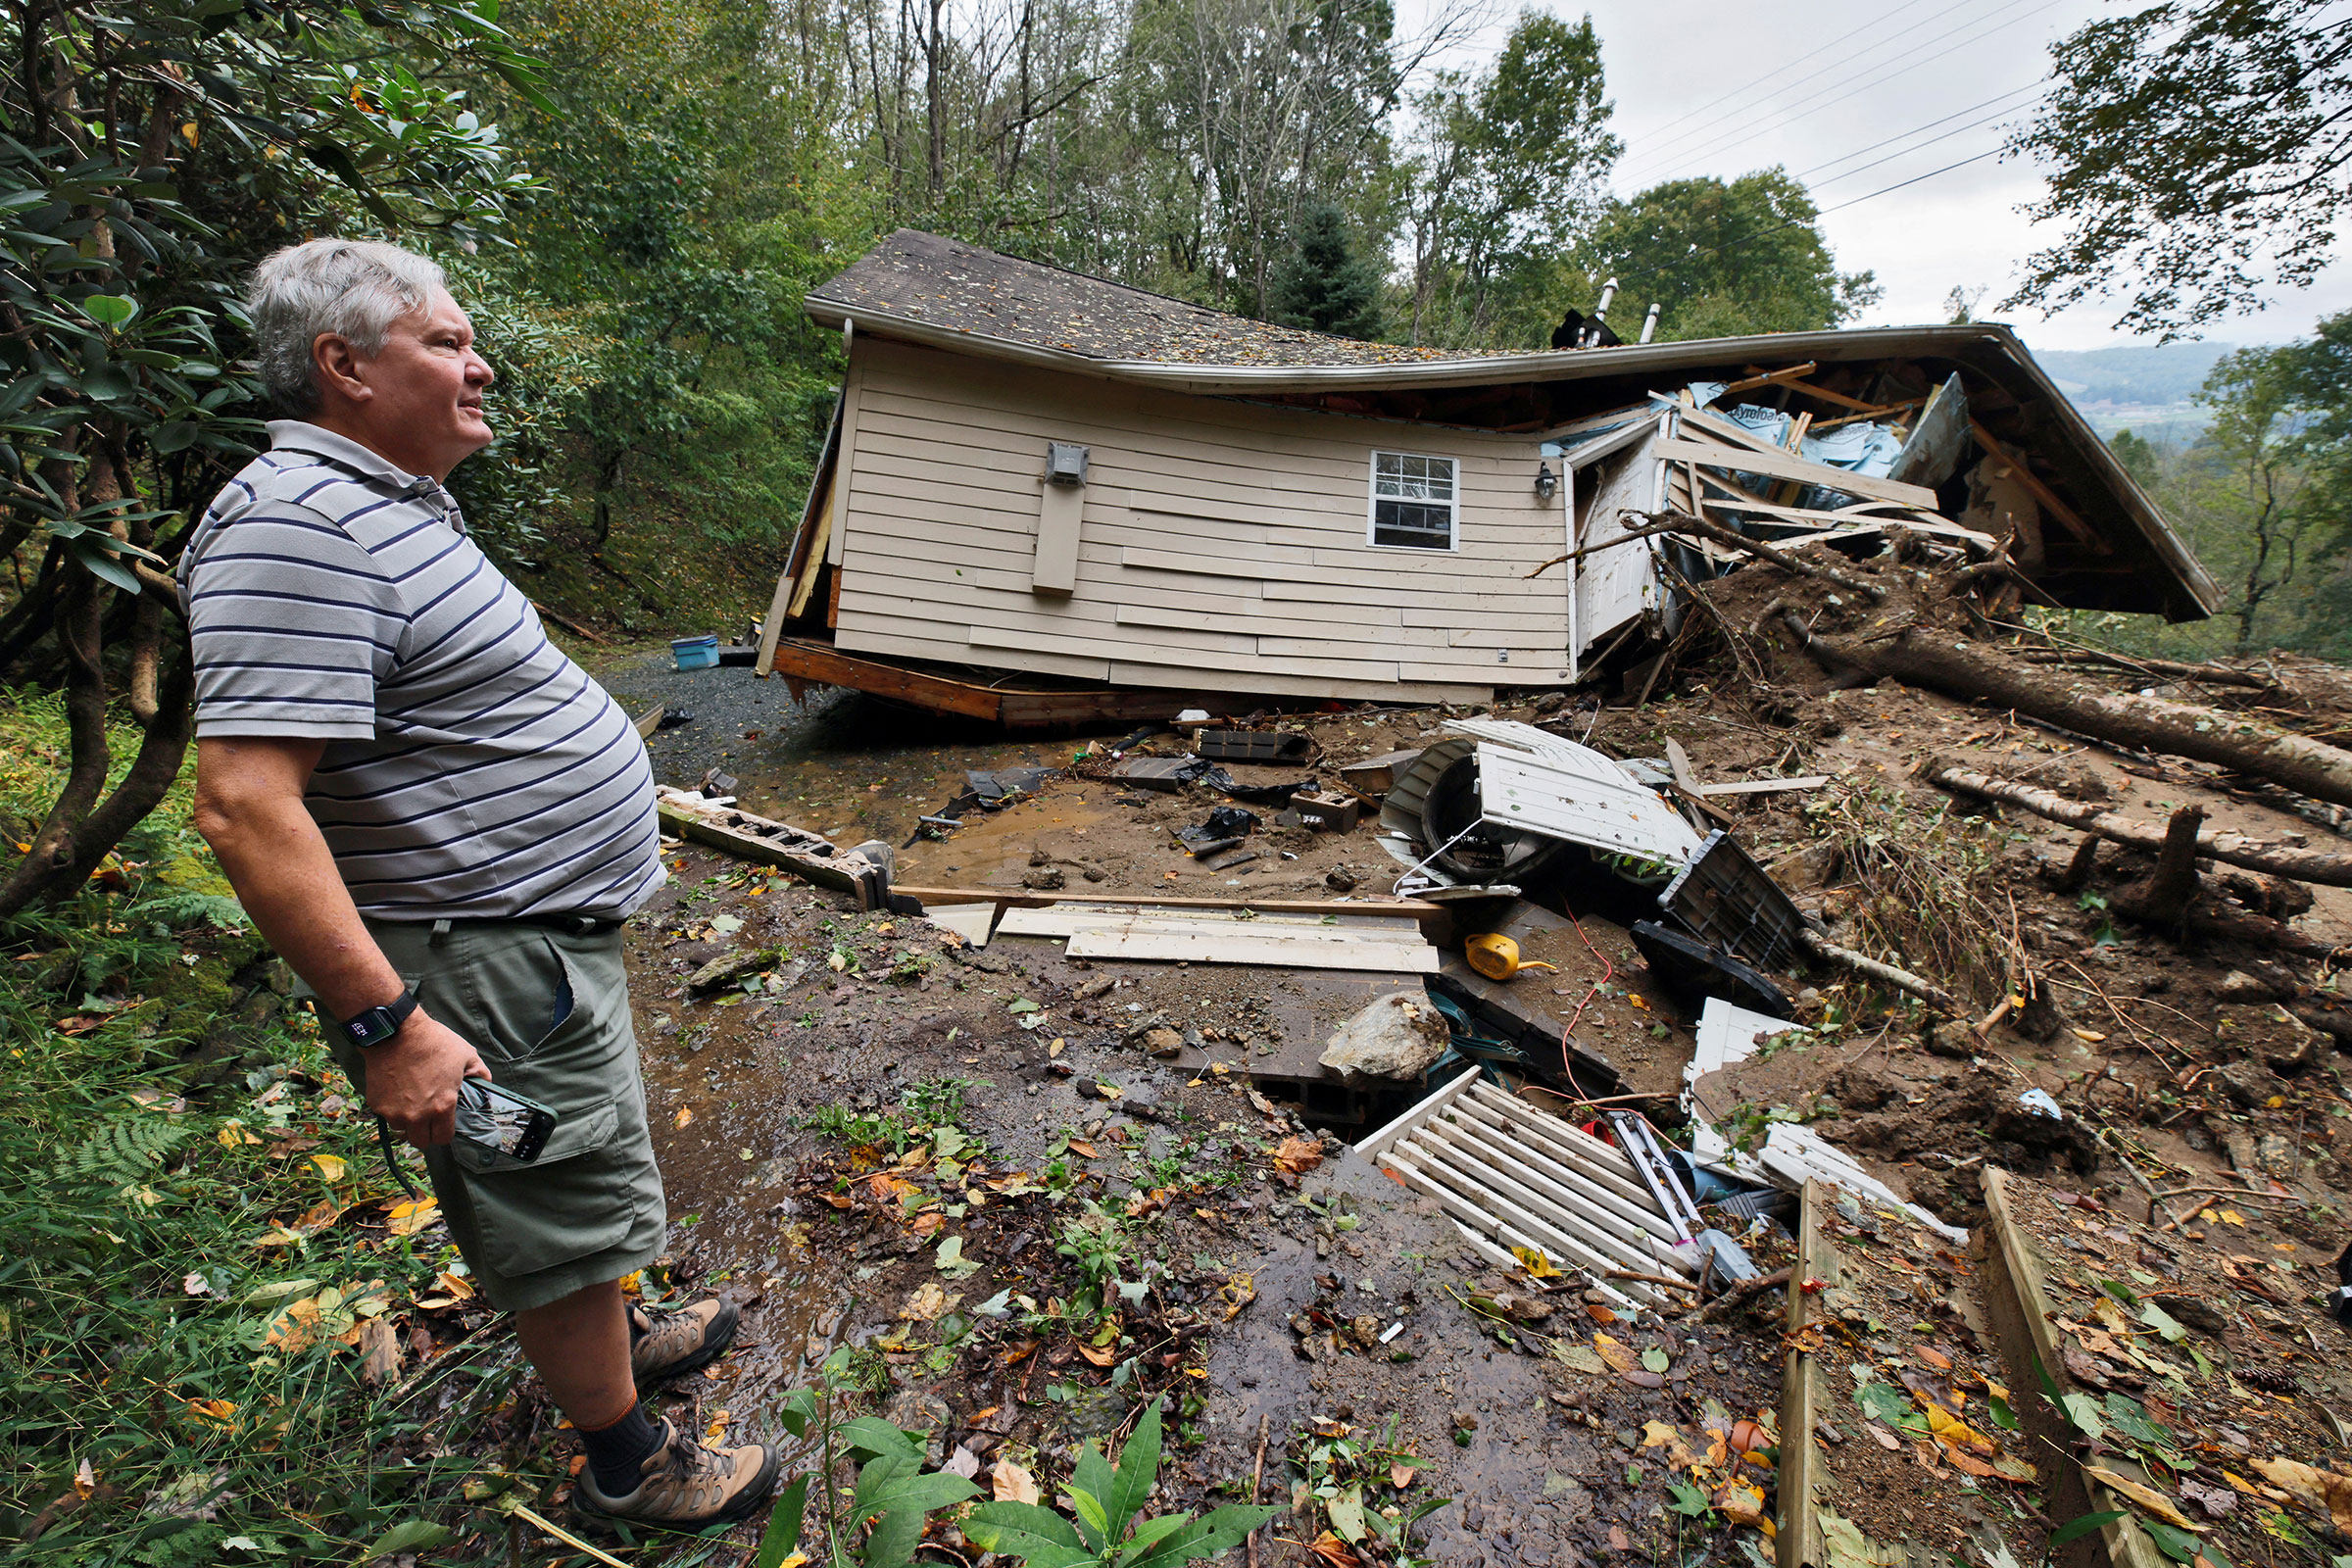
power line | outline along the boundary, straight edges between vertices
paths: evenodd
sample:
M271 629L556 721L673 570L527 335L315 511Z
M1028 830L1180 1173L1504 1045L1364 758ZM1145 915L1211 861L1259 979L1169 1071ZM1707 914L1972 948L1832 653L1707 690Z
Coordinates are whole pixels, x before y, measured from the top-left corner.
M1853 35L1832 40L1748 81L1730 89L1714 99L1675 117L1646 135L1651 140L1662 137L1687 122L1703 115L1768 81L1772 78L1826 52L1856 41ZM1872 27L1891 23L1896 18L1929 0L1909 0L1905 4L1876 20Z
M1761 124L1738 127L1681 156L1684 161L1693 162L1738 142L1777 130L1820 113L1855 95L1895 78L2052 8L2059 0L2014 0L2002 11L2014 11L2021 5L2033 5L2034 10L1995 23L1966 37L1912 60L1890 63L1894 68L1843 89L1839 97L1825 99L1808 107L1793 110ZM1922 50L1966 28L1990 20L1983 17L1922 43ZM1635 167L1655 167L1654 161L1637 160ZM1656 183L1654 175L1644 182Z
M1795 172L1792 178L1805 179L1825 170L1859 157L1969 114L1991 107L2030 92L2038 92L2049 79L2046 75L2035 81L1973 105Z
M1903 148L1842 172L1815 182L1814 189L1850 178L1890 162L1907 157L1921 150L2004 118L2012 111L2005 108Z

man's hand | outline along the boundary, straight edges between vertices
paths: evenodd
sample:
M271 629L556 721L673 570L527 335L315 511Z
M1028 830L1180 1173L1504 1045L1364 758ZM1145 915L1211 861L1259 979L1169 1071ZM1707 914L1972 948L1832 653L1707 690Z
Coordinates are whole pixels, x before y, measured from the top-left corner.
M449 1144L454 1136L454 1112L461 1080L467 1077L493 1078L472 1046L418 1008L407 1018L391 1042L369 1051L366 1056L367 1109L384 1118L393 1132L419 1148Z

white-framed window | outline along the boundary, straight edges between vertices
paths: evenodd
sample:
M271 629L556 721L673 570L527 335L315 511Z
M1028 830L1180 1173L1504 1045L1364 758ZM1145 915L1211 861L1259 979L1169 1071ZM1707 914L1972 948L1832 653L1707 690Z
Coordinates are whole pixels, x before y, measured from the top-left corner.
M1450 551L1455 548L1458 514L1457 466L1451 458L1377 451L1372 454L1367 541L1375 547Z

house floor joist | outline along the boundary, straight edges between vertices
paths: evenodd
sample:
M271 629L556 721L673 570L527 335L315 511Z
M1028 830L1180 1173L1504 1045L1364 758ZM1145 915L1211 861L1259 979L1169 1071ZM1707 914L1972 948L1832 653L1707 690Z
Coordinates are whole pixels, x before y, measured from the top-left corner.
M1057 687L988 684L915 664L845 653L815 638L781 637L776 641L768 672L783 677L797 702L813 686L845 687L940 714L963 716L1018 729L1166 719L1185 708L1203 707L1214 712L1281 710L1299 702L1144 688Z

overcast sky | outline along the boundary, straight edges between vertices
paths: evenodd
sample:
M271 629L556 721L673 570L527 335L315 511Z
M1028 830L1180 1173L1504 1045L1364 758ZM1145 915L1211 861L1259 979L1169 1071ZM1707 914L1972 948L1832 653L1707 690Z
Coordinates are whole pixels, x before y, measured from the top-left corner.
M1824 211L1823 227L1840 270L1873 270L1886 294L1859 324L1905 324L1945 319L1944 299L1955 285L1985 289L1979 316L2010 320L2034 347L2081 350L2135 342L2113 329L2122 305L2083 305L2054 317L1996 309L2016 283L2024 258L2058 237L2018 211L2039 194L2040 180L2031 166L1987 157L1886 194L1873 194L1995 148L2033 107L2052 40L2119 7L2070 0L1816 0L1803 4L1661 3L1657 0L1595 0L1545 6L1571 19L1589 8L1600 38L1616 127L1628 146L1616 179L1621 195L1673 178L1703 174L1731 177L1779 163L1808 183ZM2338 264L2311 290L2281 294L2262 315L2216 323L2205 335L2232 343L2278 342L2307 331L2320 315L2352 306L2352 268ZM1518 7L1498 0L1497 19L1448 62L1476 68L1497 49ZM1436 0L1405 0L1399 19L1409 27ZM1624 301L1612 316L1640 312L1647 300Z

